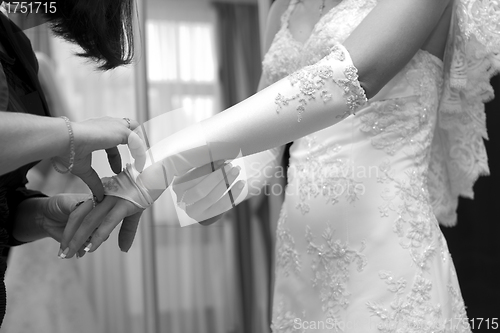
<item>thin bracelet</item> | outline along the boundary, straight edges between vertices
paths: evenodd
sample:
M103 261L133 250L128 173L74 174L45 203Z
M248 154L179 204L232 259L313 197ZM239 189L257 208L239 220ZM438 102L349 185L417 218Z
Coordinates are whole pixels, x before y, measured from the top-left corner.
M60 173L63 174L67 173L72 171L74 165L75 153L74 136L70 120L66 117L64 116L59 117L65 120L66 126L67 127L70 139L70 151L69 164L66 170L63 170L59 169L54 158L51 159L52 165L55 170Z

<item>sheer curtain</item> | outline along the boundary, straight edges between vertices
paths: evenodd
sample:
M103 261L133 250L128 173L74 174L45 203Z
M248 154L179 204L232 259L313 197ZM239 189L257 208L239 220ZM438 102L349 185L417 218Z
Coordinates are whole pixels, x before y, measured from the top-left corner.
M159 331L176 333L193 332L241 332L241 313L236 291L236 259L234 245L234 225L230 218L208 227L197 225L181 228L167 191L152 208L156 248L156 266L158 286L159 316ZM156 133L159 137L176 131L189 124L197 122L212 115L221 108L218 74L219 63L216 51L215 34L216 20L215 11L204 1L175 1L165 2L160 0L147 2L146 44L148 76L149 114L150 118L178 108L183 108L182 116L174 119Z
M262 195L239 204L234 210L238 268L238 289L243 309L243 332L254 333L270 332L270 318L272 258L273 241L272 242L268 200L266 196ZM222 2L215 2L214 6L217 11L220 62L225 65L221 68L221 79L224 108L228 108L255 93L257 88L261 73L261 58L258 8L256 4L249 4Z

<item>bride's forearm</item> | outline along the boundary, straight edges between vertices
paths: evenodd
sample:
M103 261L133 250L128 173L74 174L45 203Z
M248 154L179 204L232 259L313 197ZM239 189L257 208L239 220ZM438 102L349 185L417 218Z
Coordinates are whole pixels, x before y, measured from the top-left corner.
M252 154L285 144L332 125L353 113L358 107L366 102L366 97L358 82L357 71L353 65L347 50L338 44L329 55L314 65L306 67L268 87L225 111L205 120L198 124L180 131L169 137L153 148L153 155L157 156L155 165L145 169L139 178L146 184L157 187L170 183L174 176L183 174L191 168L220 160L228 160Z
M244 200L246 200L250 198L261 194L264 187L269 184L279 175L283 175L280 161L282 160L285 145L251 155L243 158L245 169L248 192Z
M240 149L243 156L280 146L332 125L351 114L351 110L345 96L345 91L334 82L327 82L331 78L322 78L315 73L323 70L328 72L328 68L321 68L322 65L314 65L299 71L296 77L290 76L277 82L238 104L215 116L204 120L201 124L207 142L224 142L231 143L234 147L232 151L222 150L212 152L214 160L226 158L227 154L234 153L234 149ZM339 77L335 80L346 80L345 77ZM359 101L365 96L360 96Z

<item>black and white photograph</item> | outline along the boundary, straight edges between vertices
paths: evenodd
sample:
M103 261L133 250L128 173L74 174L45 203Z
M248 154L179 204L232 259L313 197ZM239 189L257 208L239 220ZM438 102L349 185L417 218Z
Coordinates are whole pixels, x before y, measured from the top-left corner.
M0 333L459 333L500 332L500 98L500 11L498 0L56 0L0 1Z

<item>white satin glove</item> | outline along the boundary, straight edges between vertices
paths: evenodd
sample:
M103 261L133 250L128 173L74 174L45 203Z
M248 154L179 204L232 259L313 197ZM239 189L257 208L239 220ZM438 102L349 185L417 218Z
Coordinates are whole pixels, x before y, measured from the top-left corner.
M135 230L141 210L151 205L172 182L177 185L211 174L216 169L214 164L218 161L232 161L238 158L280 146L335 124L353 113L367 102L366 96L358 81L357 72L347 51L342 45L335 45L330 54L314 65L306 67L268 87L229 109L199 123L188 127L164 139L150 148L144 171L140 174L127 167L128 171L117 176L114 186L107 186L107 199L96 208L96 213L85 218L84 225L70 243L70 247L77 249L99 225L98 234L91 237L99 239L98 245L124 217L134 216L131 230ZM227 208L227 202L211 212L205 212L220 201L216 199L225 186L216 186L218 193L212 197L212 201L205 204L199 215L195 215L195 222ZM201 185L200 189L214 189L214 183L221 180L220 175L207 187ZM226 191L229 183L225 181ZM236 203L230 201L231 207ZM197 168L197 172L189 173Z
M250 197L261 193L261 190L273 176L283 151L283 146L234 160L231 164L226 164L219 168L223 161L215 164L216 170L205 176L204 167L198 168L175 180L171 187L171 191L175 193L178 216L184 215L179 210L183 210L189 218L180 219L181 225L186 225L196 223L207 225L211 224L219 220L223 214ZM195 173L202 174L198 178Z
M137 179L138 173L132 166L131 164L127 164L126 168L122 172L115 176L109 177L105 177L101 179L104 189L104 194L118 197L129 201L138 207L138 208L145 209L152 205L153 201L148 191L141 183L140 179Z
M137 177L154 201L175 177L182 176L194 167L199 167L220 160L232 160L241 155L246 156L282 145L335 124L353 113L367 102L366 96L358 81L357 72L347 51L342 45L335 45L330 54L314 65L306 67L268 87L229 109L203 121L180 131L168 137L151 148L150 152L156 163L147 163L144 172Z

